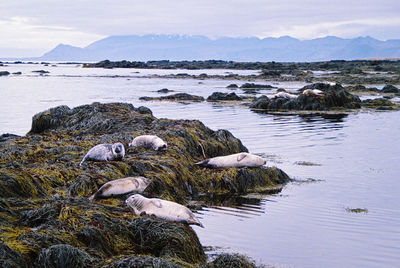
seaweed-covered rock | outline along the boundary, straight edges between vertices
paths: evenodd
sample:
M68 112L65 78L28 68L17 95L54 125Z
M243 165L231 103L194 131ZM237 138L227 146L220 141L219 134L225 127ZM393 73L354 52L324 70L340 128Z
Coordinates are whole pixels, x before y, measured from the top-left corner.
M361 107L361 101L358 96L353 95L343 88L341 85L337 84L333 85L321 83L311 84L300 89L299 92L303 92L306 90L311 90L310 94L306 93L302 93L296 98L291 99L277 98L270 99L264 96L262 96L253 101L250 107L254 109L265 110L270 110L274 111L279 110L321 110L323 111L340 108L352 109ZM312 90L318 90L323 93L315 94L314 95Z
M47 249L42 250L35 264L35 267L42 268L73 268L90 267L91 261L92 261L89 255L84 251L65 244L58 245L54 245Z
M386 87L385 85L381 91L383 93L398 93L400 92L398 88L392 85L386 85Z
M178 268L182 266L180 266L163 259L154 257L144 256L133 256L111 264L108 268L133 268L131 267L140 268L148 268L152 267L163 268Z
M243 89L272 89L273 87L274 86L261 84L249 83L245 83L240 87Z
M238 87L238 85L236 84L229 84L227 87L227 88L232 89L237 89Z
M396 105L392 102L389 100L385 98L378 98L376 99L369 99L362 101L362 106L370 108L373 108L381 110L389 110L393 109Z
M242 268L255 268L257 267L254 262L247 257L243 255L239 254L221 254L216 257L214 261L208 263L207 267L211 268L218 267Z
M147 97L147 96L138 98L141 100L147 101L154 100L160 100L179 101L192 101L199 102L204 101L204 98L200 96L193 95L186 93L179 93L175 94L166 96L158 97Z
M169 90L168 88L164 88L159 90L156 92L161 93L166 93L173 92L173 90Z
M0 76L8 76L10 73L7 71L0 71Z
M173 224L154 218L145 217L136 219L129 225L129 228L133 230L138 246L138 253L145 254L150 254L157 257L170 258L177 258L186 262L195 264L206 260L206 256L195 232L190 228L182 224Z
M138 219L124 204L124 197L114 197L90 203L87 198L108 181L131 176L143 176L152 180L144 194L151 197L158 197L184 204L201 196L205 203L210 196L239 194L251 192L264 192L267 188L279 186L289 180L288 176L278 168L272 167L212 170L198 167L195 163L207 157L211 157L249 151L244 145L227 130L213 131L197 120L172 120L155 118L149 109L144 107L136 108L130 104L118 103L103 104L95 103L71 109L65 106L50 109L34 116L31 131L24 137L2 135L0 155L0 239L25 260L28 266L44 263L54 263L61 257L67 260L73 268L75 256L81 256L81 260L90 260L95 267L118 261L132 255L144 254L164 258L175 263L205 264L205 255L194 231L188 226L146 217ZM170 145L164 153L151 150L138 150L133 153L128 150L123 161L93 162L81 168L79 162L88 150L96 144L120 142L126 145L136 136L154 132Z
M21 254L13 250L5 244L4 243L0 241L0 267L9 268L14 268L27 267L26 261L22 258Z
M233 92L230 93L214 92L207 98L207 101L238 101L242 100L242 98L238 96Z

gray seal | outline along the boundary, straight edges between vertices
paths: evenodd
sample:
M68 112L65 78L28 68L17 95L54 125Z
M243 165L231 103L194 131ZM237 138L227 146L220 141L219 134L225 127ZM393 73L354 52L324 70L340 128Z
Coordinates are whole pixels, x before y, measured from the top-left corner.
M137 216L143 215L144 214L149 215L153 215L156 217L170 221L183 223L197 225L203 228L204 227L191 210L184 206L177 203L161 199L153 198L147 198L139 194L136 194L131 196L125 201L128 207L130 207Z
M82 165L84 161L88 160L95 161L117 161L122 160L125 154L125 149L123 144L118 142L119 143L109 144L99 144L91 148L83 158L79 165L80 166Z
M195 164L203 167L214 168L239 167L257 167L262 166L266 164L266 160L259 156L251 154L245 152L234 154L224 156L220 156L203 160Z
M109 197L117 195L120 195L132 192L142 193L149 184L150 184L151 180L147 178L139 176L140 177L129 177L110 181L101 186L99 190L91 196L90 195L89 200L93 200L95 199Z
M128 145L134 147L141 147L150 148L157 151L166 150L167 146L167 143L157 136L155 135L142 135L134 138L132 142Z

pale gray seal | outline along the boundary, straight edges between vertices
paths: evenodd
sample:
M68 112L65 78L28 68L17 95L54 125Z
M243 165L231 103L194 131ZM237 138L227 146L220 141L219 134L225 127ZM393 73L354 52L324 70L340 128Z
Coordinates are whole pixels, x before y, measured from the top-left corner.
M118 142L119 143L109 144L99 144L91 148L83 158L79 165L81 166L82 165L84 161L88 160L95 161L115 161L122 160L125 154L125 149L123 144Z
M297 98L297 95L292 94L285 92L281 91L283 92L279 92L273 95L273 98L287 98L285 99Z
M303 91L302 94L308 96L323 96L324 94L324 92L320 90L316 89L307 89Z
M135 191L135 192L142 193L149 184L150 184L151 180L147 178L139 176L140 177L129 177L110 181L101 186L99 190L91 196L90 195L89 200L93 200L98 198L107 197L124 194Z
M139 216L145 214L150 215L170 221L183 223L197 225L204 228L204 227L191 210L184 206L177 203L165 200L154 198L147 198L139 194L136 194L131 196L125 201L128 207L132 208L135 214Z
M151 148L154 150L160 151L162 150L166 150L167 146L167 143L157 136L153 135L142 135L134 138L132 142L128 145L134 147L140 147Z
M259 156L243 152L241 153L233 154L229 155L216 157L207 159L196 163L196 165L212 168L238 167L258 167L266 164L266 160Z

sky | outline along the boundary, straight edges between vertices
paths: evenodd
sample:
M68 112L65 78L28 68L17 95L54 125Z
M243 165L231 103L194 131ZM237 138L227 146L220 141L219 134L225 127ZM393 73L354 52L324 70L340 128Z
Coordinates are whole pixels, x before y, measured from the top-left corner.
M184 35L202 35L212 38L225 36L234 37L278 37L287 35L299 39L305 40L334 35L343 38L350 38L362 36L370 36L379 40L400 39L400 0L394 0L265 0L167 0L138 1L134 0L77 0L73 1L57 0L0 0L0 57L33 57L42 55L61 43L80 47L84 47L93 42L111 35L177 34Z

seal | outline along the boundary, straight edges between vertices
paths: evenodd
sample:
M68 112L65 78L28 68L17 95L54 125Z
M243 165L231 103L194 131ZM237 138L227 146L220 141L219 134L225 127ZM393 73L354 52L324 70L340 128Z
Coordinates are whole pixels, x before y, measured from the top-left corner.
M266 160L259 156L251 154L245 152L234 154L224 156L220 156L206 159L195 164L203 167L214 168L237 167L258 167L266 164Z
M109 144L99 144L91 148L83 158L79 165L80 166L82 165L84 161L88 160L95 161L114 161L122 160L125 154L125 149L123 144L118 142L119 143Z
M136 215L153 215L156 217L170 221L184 223L190 225L190 224L197 225L204 228L203 224L199 221L192 211L186 207L177 203L165 200L154 198L147 198L139 194L134 194L125 201L128 207L130 207Z
M101 186L99 190L89 197L89 200L93 201L92 200L100 198L111 197L115 195L120 195L135 191L135 192L142 193L149 184L150 184L151 180L147 178L139 176L140 177L129 177L110 181Z
M282 92L279 92L273 95L273 98L284 98L286 99L297 98L297 95L291 94L286 92L280 91Z
M308 96L322 96L324 95L323 91L316 89L307 89L303 91L302 94Z
M134 138L132 142L128 145L134 147L139 147L152 148L152 149L157 151L166 150L167 146L167 143L157 136L153 135L142 135Z

